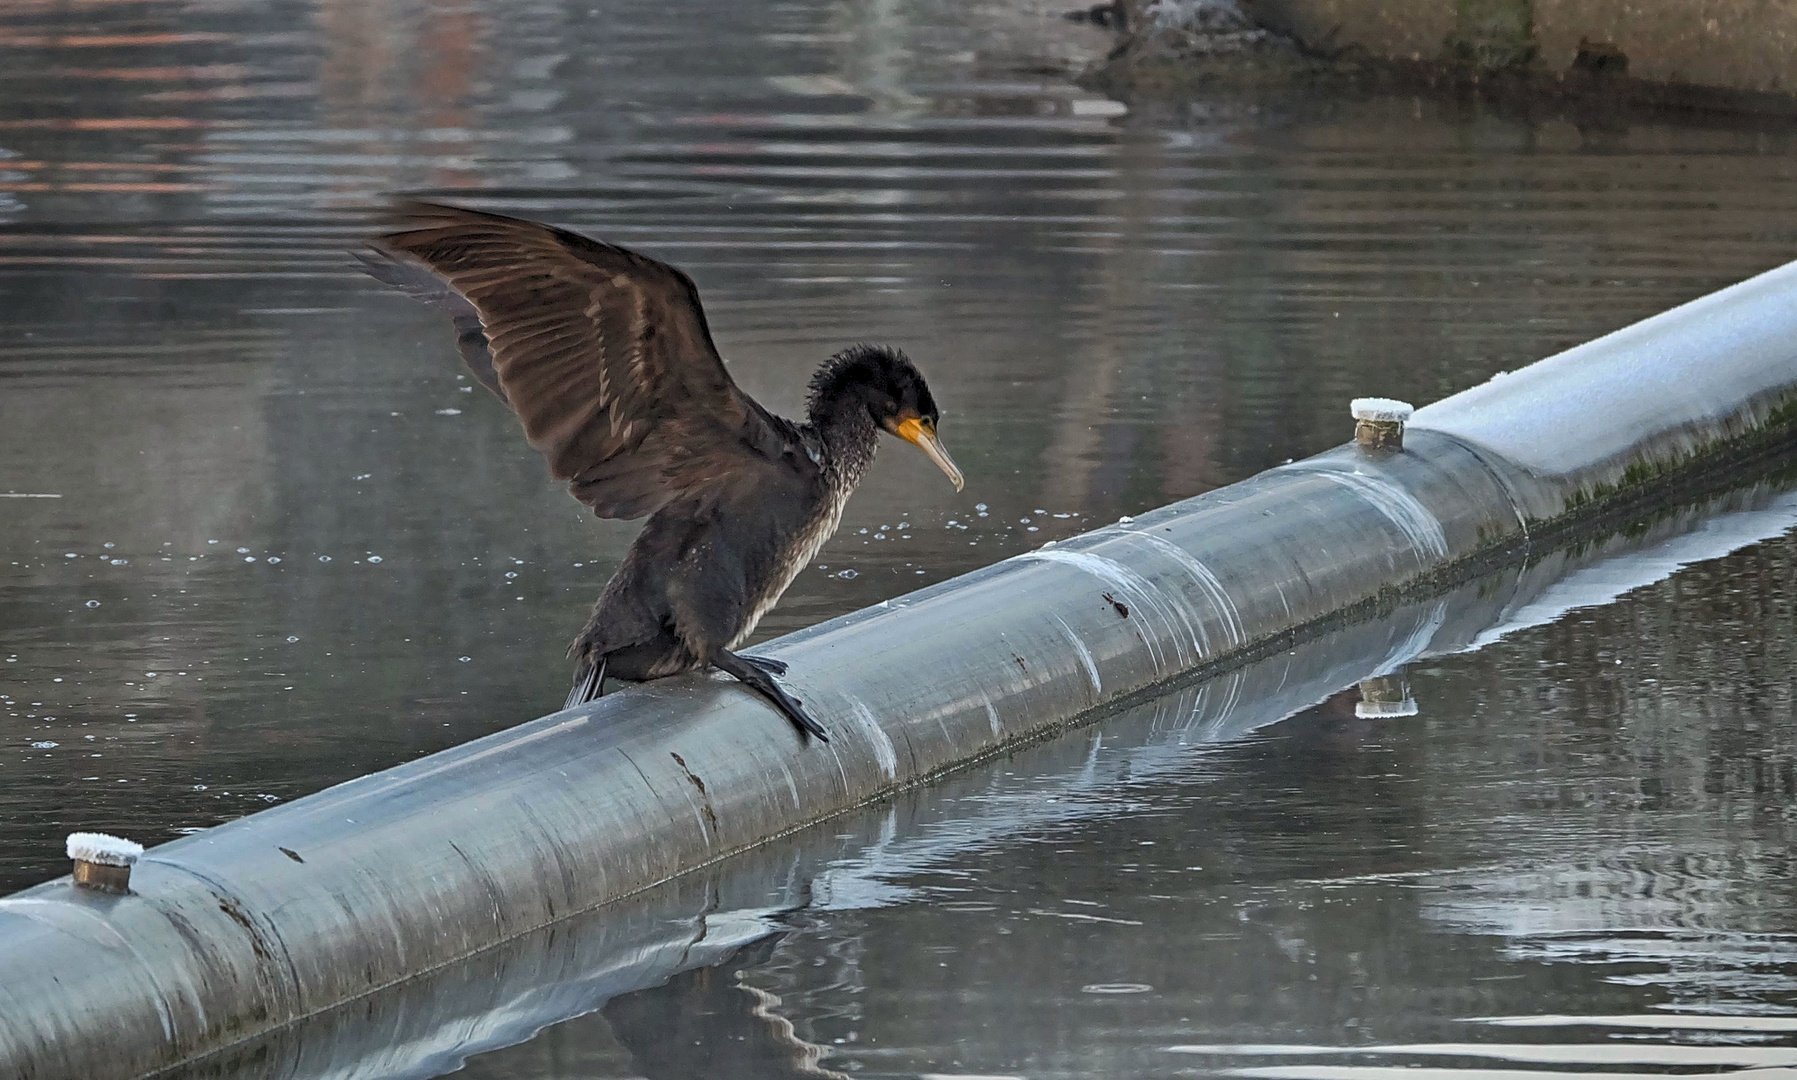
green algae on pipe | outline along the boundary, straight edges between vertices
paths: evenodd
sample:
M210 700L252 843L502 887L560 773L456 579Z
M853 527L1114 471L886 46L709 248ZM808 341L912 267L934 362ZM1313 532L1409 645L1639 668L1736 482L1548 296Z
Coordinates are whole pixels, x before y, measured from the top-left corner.
M1787 438L1797 417L1797 391L1790 374L1797 343L1790 336L1797 319L1797 263L1791 263L1626 327L1418 410L1410 423L1445 433L1521 469L1532 481L1521 499L1532 521L1550 521L1561 513L1702 465L1706 458L1728 455L1742 444Z
M137 861L127 895L75 889L64 878L0 901L0 1073L41 1079L143 1075L208 1053L444 965L993 752L1139 698L1174 680L1242 661L1396 594L1424 592L1522 545L1534 523L1646 497L1659 485L1783 437L1784 396L1797 391L1797 287L1788 268L1658 317L1646 338L1625 331L1595 343L1612 383L1590 388L1591 363L1556 359L1417 412L1400 451L1344 447L776 640L761 651L790 663L789 685L831 725L832 743L807 745L764 703L728 681L693 676L647 684L151 849ZM1586 410L1565 403L1601 391Z

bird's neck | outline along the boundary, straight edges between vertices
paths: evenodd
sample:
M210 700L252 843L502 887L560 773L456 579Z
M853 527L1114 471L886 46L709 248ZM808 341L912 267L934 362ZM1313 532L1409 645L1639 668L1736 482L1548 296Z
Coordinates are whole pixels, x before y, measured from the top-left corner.
M878 441L879 429L864 405L859 400L828 396L812 402L807 425L823 445L830 467L839 473L851 484L856 483L872 461Z

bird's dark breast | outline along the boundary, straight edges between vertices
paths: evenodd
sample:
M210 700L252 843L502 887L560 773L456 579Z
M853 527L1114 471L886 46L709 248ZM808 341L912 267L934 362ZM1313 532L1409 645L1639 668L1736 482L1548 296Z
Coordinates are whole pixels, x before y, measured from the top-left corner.
M733 649L751 634L760 620L838 528L842 513L853 486L852 482L831 482L827 480L817 490L796 528L789 531L774 545L760 588L751 590L747 620L726 647Z
M820 481L796 497L790 489L777 498L749 488L709 505L672 504L650 518L596 605L590 622L570 653L578 658L606 656L608 677L639 680L663 677L707 666L718 648L733 649L742 642L836 529L850 486Z

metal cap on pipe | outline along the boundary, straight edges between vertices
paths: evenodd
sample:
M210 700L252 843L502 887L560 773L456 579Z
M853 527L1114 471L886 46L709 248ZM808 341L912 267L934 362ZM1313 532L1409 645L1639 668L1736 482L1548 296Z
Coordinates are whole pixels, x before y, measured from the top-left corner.
M1352 399L1351 411L1356 423L1356 442L1364 449L1393 450L1402 448L1404 427L1414 412L1413 405L1396 399L1367 397Z
M73 864L72 876L75 884L101 891L123 893L129 891L131 869L144 850L140 844L104 833L75 832L67 835L66 851Z

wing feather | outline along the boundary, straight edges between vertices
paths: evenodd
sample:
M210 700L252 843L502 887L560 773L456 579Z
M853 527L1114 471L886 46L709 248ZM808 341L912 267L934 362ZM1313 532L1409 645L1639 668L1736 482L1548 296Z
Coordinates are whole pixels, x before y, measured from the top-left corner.
M635 252L534 222L436 204L412 203L402 209L402 227L374 241L379 257L362 259L370 274L451 311L471 370L520 418L527 440L547 458L551 472L600 517L630 518L653 512L675 498L705 497L707 491L733 482L796 483L816 470L792 425L769 414L735 385L712 341L696 288L684 272Z

